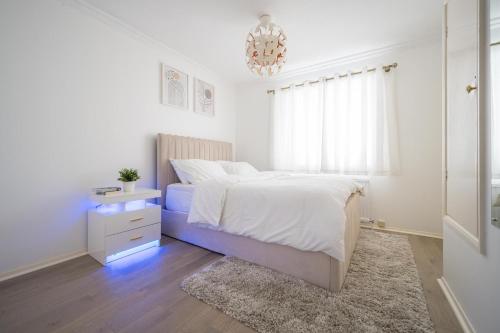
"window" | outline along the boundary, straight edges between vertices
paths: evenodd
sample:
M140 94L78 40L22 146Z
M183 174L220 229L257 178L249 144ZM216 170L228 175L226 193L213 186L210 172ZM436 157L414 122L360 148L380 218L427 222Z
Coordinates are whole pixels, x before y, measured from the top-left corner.
M321 79L319 83L312 84L306 83L302 86L292 86L288 89L277 89L272 97L272 117L271 122L272 136L271 160L274 170L285 170L311 172L326 172L344 174L394 174L399 172L398 142L394 95L394 71L386 72L380 68L373 71L364 70L358 75L349 74L345 77L335 77L331 80Z

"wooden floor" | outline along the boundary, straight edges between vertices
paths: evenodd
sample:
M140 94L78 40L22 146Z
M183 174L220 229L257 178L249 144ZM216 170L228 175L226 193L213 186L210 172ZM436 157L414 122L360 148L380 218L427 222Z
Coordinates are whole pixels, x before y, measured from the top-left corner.
M423 287L430 315L435 327L436 333L459 333L463 332L450 306L437 281L438 278L442 277L442 255L443 251L442 240L434 238L411 235L408 236L414 256L418 271Z
M147 250L103 267L90 257L86 256L23 276L0 283L0 332L141 332L252 332L252 330L209 306L184 293L179 287L181 279L222 256L170 238L163 238L161 247ZM436 281L441 276L442 258L442 240L417 236L409 236L432 319L438 332L461 332L457 322Z

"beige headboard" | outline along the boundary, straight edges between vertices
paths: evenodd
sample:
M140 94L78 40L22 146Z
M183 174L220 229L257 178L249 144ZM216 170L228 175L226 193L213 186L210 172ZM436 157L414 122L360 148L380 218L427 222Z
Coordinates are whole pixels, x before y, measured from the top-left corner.
M161 205L164 206L165 201L166 187L170 184L180 182L170 162L170 159L194 159L217 160L233 160L232 144L227 142L216 141L179 136L159 133L157 140L157 189L162 191Z

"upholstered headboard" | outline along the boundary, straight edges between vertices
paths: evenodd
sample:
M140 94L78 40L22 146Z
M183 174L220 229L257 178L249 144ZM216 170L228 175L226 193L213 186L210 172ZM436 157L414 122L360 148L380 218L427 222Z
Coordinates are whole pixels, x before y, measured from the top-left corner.
M162 191L161 205L164 207L165 201L166 189L169 184L180 182L170 162L170 159L194 159L217 160L233 160L232 144L227 142L215 141L159 133L157 140L157 189Z

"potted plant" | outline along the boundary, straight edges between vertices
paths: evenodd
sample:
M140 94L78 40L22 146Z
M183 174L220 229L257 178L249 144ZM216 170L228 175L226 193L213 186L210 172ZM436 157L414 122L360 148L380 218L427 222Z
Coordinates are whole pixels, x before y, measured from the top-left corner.
M138 179L140 179L140 176L138 175L138 171L139 170L130 168L131 169L125 168L124 168L119 171L119 176L118 180L123 182L123 186L124 192L134 192L135 188L135 184Z

